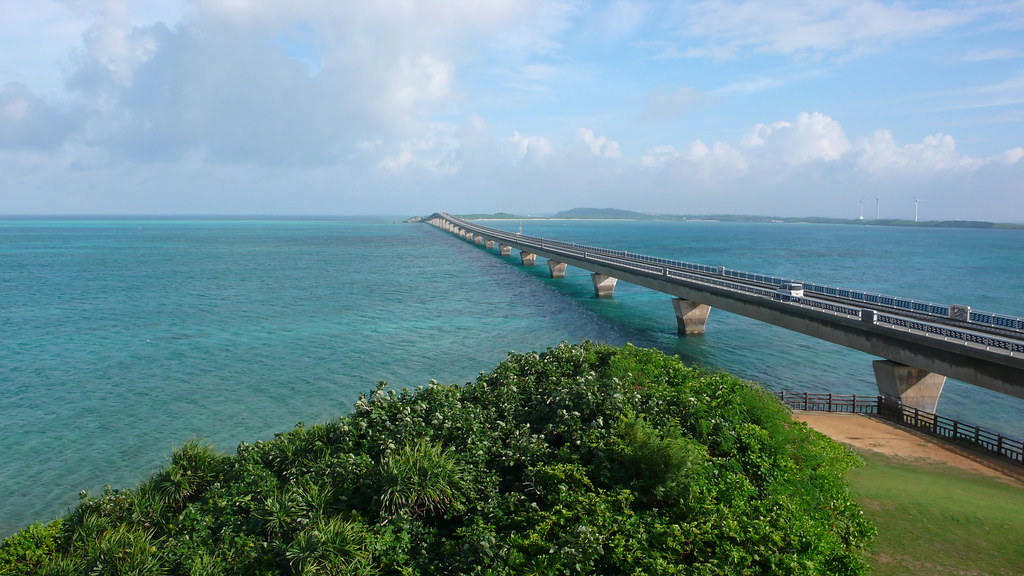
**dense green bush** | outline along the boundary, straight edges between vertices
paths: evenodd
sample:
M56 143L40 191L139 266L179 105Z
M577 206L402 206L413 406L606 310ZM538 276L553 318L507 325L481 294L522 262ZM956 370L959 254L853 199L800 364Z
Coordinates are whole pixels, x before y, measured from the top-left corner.
M88 498L57 524L30 527L6 540L0 548L0 574L305 574L700 574L861 574L866 570L861 551L874 532L848 494L842 473L858 463L855 455L796 421L764 389L727 375L696 370L658 352L629 346L620 348L584 343L531 354L512 354L492 371L461 387L432 383L415 391L390 389L384 383L358 400L351 415L314 426L301 425L266 442L240 445L235 456L220 455L203 443L190 442L173 453L168 466L135 489L109 490Z

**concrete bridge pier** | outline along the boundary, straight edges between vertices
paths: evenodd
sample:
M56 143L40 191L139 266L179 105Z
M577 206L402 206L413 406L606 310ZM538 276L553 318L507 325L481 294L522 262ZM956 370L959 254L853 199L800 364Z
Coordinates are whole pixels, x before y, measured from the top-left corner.
M459 234L460 238L466 238L467 234L467 232L465 229L461 229L461 227L458 231L458 236Z
M475 244L480 245L484 244L484 237L480 235L476 235L475 238Z
M485 243L485 247L487 250L491 250L494 248L495 242L494 240L488 239Z
M676 316L678 333L685 335L701 335L705 333L707 319L711 310L710 306L693 301L675 297L672 301Z
M565 272L567 268L567 264L562 262L558 262L554 260L549 259L548 262L551 278L562 278L565 276Z
M534 266L536 259L536 254L527 252L522 250L520 254L521 258L521 263L525 266Z
M595 296L599 298L612 297L617 281L617 279L613 277L598 273L592 273L592 280L595 291Z
M512 247L508 245L500 244L499 245L499 251L500 255L505 256L509 256L511 253Z
M885 398L898 401L905 405L910 406L929 413L935 413L946 378L945 376L914 367L887 360L877 360L873 362L873 367L879 392Z

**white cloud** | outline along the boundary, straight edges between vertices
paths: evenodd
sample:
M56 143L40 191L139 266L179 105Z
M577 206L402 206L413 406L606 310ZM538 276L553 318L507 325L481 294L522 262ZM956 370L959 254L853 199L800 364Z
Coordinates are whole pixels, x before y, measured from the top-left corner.
M760 53L807 56L811 57L826 54L853 55L881 50L898 41L933 35L970 20L971 16L951 9L931 8L918 8L902 3L886 3L870 0L816 0L812 2L801 0L706 0L685 5L675 16L685 37L706 40L706 44L676 50L677 54L692 57L704 57L722 60Z
M129 5L123 0L105 0L94 3L92 11L94 22L92 26L83 33L84 48L80 57L86 61L92 61L108 70L114 79L123 85L129 83L135 69L153 55L156 47L153 37L144 33L138 33L133 21Z
M394 75L392 96L396 108L407 110L421 103L425 103L441 101L451 95L454 67L452 63L430 54L421 54L417 55L404 55L400 58Z
M650 149L644 155L640 157L640 166L644 168L658 168L672 161L682 157L682 154L671 145L662 145Z
M1024 58L1024 50L1001 48L996 48L983 51L971 51L964 56L964 60L970 62L979 62L995 60L1019 59Z
M749 173L749 162L737 149L725 143L717 142L710 147L699 140L690 145L686 158L694 165L696 175L703 181L731 180Z
M998 160L1003 163L1008 164L1013 164L1021 161L1024 157L1024 148L1020 147L1016 147L999 155Z
M397 171L406 169L417 168L440 174L456 174L461 167L455 157L459 147L457 130L452 127L442 124L434 124L430 131L418 137L401 142L398 146L398 151L386 156L376 164L378 168L388 171Z
M342 3L319 0L272 3L249 0L195 0L190 10L161 10L168 2L154 2L148 12L124 0L68 3L79 17L92 21L81 33L68 83L89 113L88 132L65 131L64 135L109 153L110 161L165 161L196 156L212 161L282 165L319 165L343 161L360 153L360 142L383 140L398 143L420 142L431 137L435 116L459 100L455 86L458 61L466 57L465 45L491 42L490 35L540 18L557 30L562 11L546 3L544 12L533 2L469 2L384 0L370 3ZM523 45L522 50L539 49L544 33L534 33L534 41ZM4 135L7 144L26 133L10 131ZM159 21L177 18L172 26Z
M654 11L654 4L647 2L628 0L614 0L605 6L597 7L596 23L600 36L606 39L615 39L629 36L638 30L644 22Z
M931 94L930 96L953 102L935 107L940 111L1000 107L1010 106L1024 103L1024 75L1018 74L999 82L980 85L970 85Z
M518 151L518 158L522 161L536 161L541 160L553 153L553 147L550 141L546 137L538 136L530 137L521 135L516 131L505 140L512 145L514 149Z
M1023 85L1015 69L927 87L856 103L878 107L878 118L896 118L886 102L941 102L946 109L993 108L983 128L978 118L908 120L908 126L846 125L821 112L777 112L821 108L841 117L847 110L837 91L796 93L793 83L845 83L844 66L810 60L839 60L946 31L996 6L982 1L972 13L950 3L939 7L865 0L702 2L666 5L642 0L621 0L592 4L577 0L382 0L375 2L223 0L65 0L37 3L0 0L0 12L12 15L0 23L0 170L17 177L0 186L0 210L24 209L41 187L52 187L49 206L108 211L250 212L265 211L323 210L375 210L460 200L483 188L511 191L537 205L617 204L627 189L631 205L661 213L698 197L751 211L764 196L801 197L808 213L831 194L882 185L904 188L953 186L950 182L993 181L995 193L1019 195L1024 152L1014 137ZM975 42L970 50L946 50L995 67L1020 56L1011 34L996 42ZM667 49L681 55L743 59L729 62L643 61L641 52L665 46L666 33L681 43ZM917 142L898 143L895 134L941 132ZM790 57L798 67L772 60L765 69L763 54ZM961 66L962 58L937 56L944 66ZM987 148L989 156L974 158L965 151ZM292 203L302 186L309 204ZM770 89L769 98L749 97ZM38 41L17 27L34 30Z
M859 145L857 152L857 163L863 169L874 174L889 172L929 173L976 169L993 159L977 159L966 157L958 152L952 136L940 133L924 138L922 142L899 146L889 131L879 130Z
M739 150L725 142L716 142L709 146L699 139L689 145L683 153L670 145L659 146L651 149L639 159L640 168L647 170L669 170L681 179L695 181L704 185L717 185L723 182L732 181L747 174L750 170L749 159Z
M561 1L557 0L548 2L527 1L519 3L522 8L518 22L514 25L503 29L493 36L490 42L496 50L512 60L521 59L534 54L539 54L548 56L557 55L562 49L562 43L557 39L571 24L573 19L581 13L583 6L578 2L571 0ZM469 4L489 4L486 2L470 2Z
M801 113L795 123L781 121L770 124L759 123L741 141L743 146L749 148L764 148L766 157L777 159L788 165L797 165L819 160L830 161L839 159L850 150L850 145L840 124L831 118L817 113Z
M0 88L0 149L32 149L37 150L58 148L70 134L78 130L84 121L84 117L79 110L64 106L32 93L26 86L19 84L8 84Z
M579 137L593 155L598 157L607 158L619 158L621 154L620 146L617 142L608 140L605 136L595 136L593 130L586 128L579 129Z
M738 147L719 141L710 146L699 140L693 141L683 153L671 145L655 146L637 160L640 169L671 174L680 181L694 179L717 187L744 177L763 189L789 182L794 188L806 178L844 182L862 181L866 187L878 185L869 183L878 177L930 181L943 175L977 173L989 166L1024 164L1024 149L1018 147L988 158L972 158L959 152L952 137L946 134L934 134L916 143L898 144L888 130L879 130L870 136L850 142L838 121L819 113L801 113L796 120L757 124L740 141Z

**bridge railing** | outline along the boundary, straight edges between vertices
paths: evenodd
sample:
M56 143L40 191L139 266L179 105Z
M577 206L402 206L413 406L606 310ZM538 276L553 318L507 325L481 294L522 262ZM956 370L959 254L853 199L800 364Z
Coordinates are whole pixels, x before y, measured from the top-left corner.
M449 221L481 233L498 235L543 248L559 247L564 249L573 250L575 254L601 255L641 262L674 269L758 283L777 288L793 280L769 275L752 273L715 266L631 253L624 251L523 235L514 235L495 229L470 223L443 213ZM868 305L884 306L947 321L951 315L951 306L864 291L811 283L803 283L805 294L839 297L864 303ZM930 333L1008 350L1019 351L1019 345L1007 344L1004 340L982 337L967 331L945 328L940 330L927 323L918 323L913 326L907 326L912 321L896 316L880 314L881 318L900 318L899 322L887 322L894 325L914 328ZM966 319L971 324L1024 333L1024 318L971 310ZM853 315L861 314L857 308L822 303L816 305L811 299L802 303L814 308L849 314L851 310L857 310ZM987 338L983 343L977 338Z
M1024 353L1024 342L1002 339L982 334L920 321L903 317L884 314L876 314L876 321L898 327L916 330L939 336L976 344L987 347L1005 350L1012 352Z
M644 257L626 252L605 249L533 237L515 236L515 240L521 244L573 255L621 269L626 269L652 276L661 276L752 295L855 318L860 318L864 312L863 308L849 306L807 298L789 296L770 289L733 282L722 278L761 276L737 272L717 276L692 274L680 270L679 262L663 259ZM937 336L1008 351L1024 353L1024 342L1003 339L961 329L888 314L876 314L874 322L914 330ZM856 296L878 296L858 291L844 290ZM655 266L647 262L659 263L665 266ZM709 267L697 265L701 268L700 272Z
M782 391L774 394L782 403L793 410L866 414L873 414L924 433L968 446L1000 457L1024 466L1024 442L977 426L925 411L879 396L866 396L802 392L798 393Z
M624 268L654 276L662 276L682 280L687 282L720 288L785 302L800 306L858 318L863 310L858 308L810 299L789 296L770 289L741 284L703 275L692 274L665 266L654 266L646 262L672 264L677 262L653 258L636 258L632 255L626 259L615 257L603 257L598 254L606 254L612 251L602 250L595 253L590 252L590 247L564 243L559 243L566 246L563 250L574 255L619 268ZM543 248L553 249L555 244L545 239L540 245L534 241L526 242Z
M992 313L971 310L970 315L970 322L979 324L983 324L995 327L1018 331L1024 331L1024 319L1018 317L1014 317Z
M827 296L832 296L861 301L870 304L877 304L905 310L917 313L948 318L950 313L950 306L897 297L812 283L804 283L805 292L815 293Z

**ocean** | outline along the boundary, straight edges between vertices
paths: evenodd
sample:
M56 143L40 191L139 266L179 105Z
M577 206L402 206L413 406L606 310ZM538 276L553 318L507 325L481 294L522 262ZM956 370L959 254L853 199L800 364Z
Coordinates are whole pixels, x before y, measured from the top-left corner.
M655 347L691 363L728 371L776 390L876 394L870 356L714 309L703 337L678 337L670 296L620 282L613 299L594 299L588 271L570 268L565 279L549 279L546 264L523 268L516 253L506 258L424 224L404 224L400 217L315 219L2 219L0 230L0 538L36 520L48 521L76 504L79 492L132 486L165 464L169 452L191 438L203 438L229 454L240 443L270 438L300 422L316 422L347 414L358 395L384 380L397 387L469 382L514 351L523 352L584 340ZM493 227L581 243L941 303L965 304L986 311L1024 317L1024 231L729 222L527 221L482 222ZM951 380L947 383L938 412L1024 439L1024 402Z

